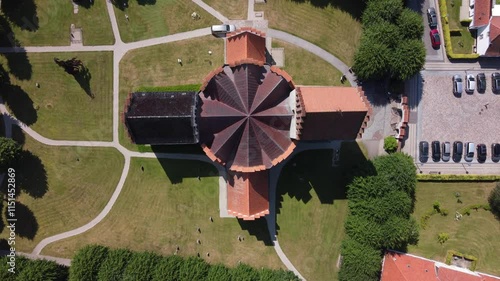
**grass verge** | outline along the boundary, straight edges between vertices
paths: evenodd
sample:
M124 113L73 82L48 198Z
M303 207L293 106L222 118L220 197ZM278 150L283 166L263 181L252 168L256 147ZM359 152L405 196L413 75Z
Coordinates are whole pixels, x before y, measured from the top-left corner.
M204 2L219 12L227 18L236 20L240 19L247 19L248 13L248 1L244 0L223 0L225 1L217 0L204 0Z
M16 244L16 251L30 252L44 238L79 227L87 223L100 213L108 201L118 182L124 163L123 157L117 150L108 148L56 147L50 147L39 143L28 136L25 136L16 129L14 135L18 141L25 142L24 146L23 161L16 170L16 186L19 193L16 209L16 214L18 221ZM7 228L1 228L0 238L7 238L9 233Z
M342 84L340 80L342 73L333 66L319 57L303 49L292 44L277 40L273 40L273 47L284 47L285 63L285 67L280 67L293 77L294 84L303 85L311 85L334 86L350 86L349 82Z
M265 245L263 241L270 242L265 221L241 222L233 218L219 218L218 201L219 196L217 171L211 164L196 161L134 158L122 193L110 213L102 222L86 233L51 244L43 250L43 254L58 256L69 257L78 249L87 244L96 243L115 248L122 247L138 251L152 251L167 255L174 254L177 245L180 249L179 254L185 256L199 254L210 263L221 262L230 266L235 266L239 260L256 267L280 268L282 265L273 248ZM244 241L238 241L238 235L244 236ZM208 219L213 217L213 223ZM197 245L197 239L202 243ZM198 176L203 177L199 181ZM196 231L199 226L200 232Z
M334 55L348 65L353 63L354 54L358 46L362 31L362 26L358 18L363 9L363 1L340 1L336 0L332 1L309 1L287 0L273 0L263 4L255 4L255 11L264 11L264 16L269 22L269 27L287 32L297 36L317 45Z
M22 46L70 45L70 28L71 24L83 29L83 41L84 45L110 45L114 43L114 39L105 1L94 1L94 4L89 8L79 7L77 15L73 11L73 5L71 1L61 0L31 0L29 1L17 1L21 6L23 2L29 3L34 1L34 6L25 4L16 11L16 5L9 4L14 7L10 9L3 8L2 14L6 17L10 19L10 26L15 37L19 41ZM8 42L3 42L2 46L13 46Z
M79 53L21 53L9 54L5 57L0 57L0 62L7 67L11 74L11 85L3 93L10 111L19 119L47 138L73 140L89 140L112 141L112 79L113 73L111 52L83 52ZM88 68L91 76L88 80L78 80L73 76L67 73L53 61L54 57L66 60L76 56ZM87 93L88 88L96 96L92 99ZM35 84L39 82L39 88Z
M424 257L444 262L448 250L455 250L465 254L472 255L478 258L476 270L496 275L500 274L497 259L498 253L497 249L500 248L500 225L491 212L482 210L472 211L470 216L464 215L460 221L455 221L455 212L471 204L487 204L487 198L495 183L442 183L418 182L416 192L417 201L414 215L417 221L427 212L432 209L435 201L440 202L440 207L449 211L448 216L434 215L428 220L426 228L420 230L420 239L417 246L409 246L409 252ZM449 239L443 244L438 243L437 237L439 233L449 233ZM459 192L462 203L458 203L455 192Z
M124 103L129 93L142 87L166 87L201 83L202 80L210 71L224 63L224 51L223 40L217 39L211 36L204 37L139 49L128 52L120 62L120 108L123 112ZM137 146L131 142L125 130L124 124L120 121L120 143L130 150L148 152L152 151L151 146ZM162 146L158 148L160 151L169 152L176 151L175 147ZM177 63L177 58L182 58L183 64L182 66ZM212 55L208 55L208 50L212 50Z
M115 7L115 12L121 37L124 42L131 42L183 32L201 28L220 23L217 19L212 16L193 2L184 0L171 0L167 1L157 1L152 5L141 5L136 1L129 1L129 7L124 10ZM196 20L191 17L192 12L195 12L202 17ZM125 15L128 15L129 19L127 21Z

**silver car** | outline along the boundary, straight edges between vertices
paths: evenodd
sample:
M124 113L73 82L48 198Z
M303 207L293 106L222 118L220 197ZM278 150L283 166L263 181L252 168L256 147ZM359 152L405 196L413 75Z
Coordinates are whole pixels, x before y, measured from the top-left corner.
M464 159L466 162L470 162L472 161L474 157L474 153L475 149L474 143L470 142L468 142L465 144L465 148Z
M442 145L442 161L447 162L450 160L451 152L451 146L450 142L443 142Z
M457 96L459 96L462 94L463 88L463 83L462 79L460 75L454 75L453 78L453 94Z

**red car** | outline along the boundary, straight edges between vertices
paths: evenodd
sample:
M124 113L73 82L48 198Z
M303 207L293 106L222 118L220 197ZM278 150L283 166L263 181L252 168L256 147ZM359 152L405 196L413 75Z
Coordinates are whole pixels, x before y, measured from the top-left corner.
M437 29L432 29L429 34L431 39L432 47L436 49L440 47L441 43L440 41L440 37L439 33Z

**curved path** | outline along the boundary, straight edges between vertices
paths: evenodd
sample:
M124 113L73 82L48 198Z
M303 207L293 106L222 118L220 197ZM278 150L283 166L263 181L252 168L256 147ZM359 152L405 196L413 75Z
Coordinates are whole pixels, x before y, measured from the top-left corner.
M115 148L123 154L125 162L121 177L112 196L100 214L88 223L78 228L43 239L35 248L31 254L21 253L29 257L46 257L53 260L60 260L67 264L67 259L61 259L53 257L41 256L41 252L46 245L70 237L86 232L104 219L110 211L117 199L123 187L129 170L132 157L181 159L201 161L214 164L209 158L204 155L165 153L147 153L130 151L121 145L118 138L119 120L119 62L129 50L204 36L211 34L209 27L176 34L129 43L124 43L121 38L112 3L106 1L108 11L115 39L115 45L95 46L19 47L9 48L0 48L0 53L25 52L68 52L113 51L113 142L91 141L77 141L55 140L49 139L41 135L11 115L0 98L0 112L4 114L5 124L16 125L33 138L43 144L54 146L71 146L104 147ZM267 34L271 37L296 45L307 50L328 62L345 74L351 85L356 85L354 76L348 70L348 66L331 54L317 46L300 38L279 30L269 29ZM278 255L287 268L305 280L291 263L281 249L275 235L275 215L267 220L271 236L275 242L274 247ZM222 195L219 198L221 206L226 204L224 199L226 191L225 170L221 165L215 165L219 172L219 188ZM220 20L227 21L224 16L200 0L192 0ZM332 147L332 143L319 144L309 147L297 148L295 153L308 149ZM270 204L275 214L275 186L271 185L271 200ZM221 216L227 216L227 210L223 211L221 207ZM280 167L272 173L279 176Z

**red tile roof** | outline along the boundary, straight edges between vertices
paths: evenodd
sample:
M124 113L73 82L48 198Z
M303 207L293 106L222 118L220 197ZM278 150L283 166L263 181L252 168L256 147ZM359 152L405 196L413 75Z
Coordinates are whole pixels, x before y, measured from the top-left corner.
M473 27L480 27L488 24L489 23L492 12L492 1L490 0L475 0L474 9L474 15L472 23Z
M460 268L409 254L388 251L384 257L380 281L500 281L500 277L491 276L483 273L475 272L466 269Z
M361 98L359 92L358 88L350 87L334 87L312 86L299 86L300 92L302 96L305 108L306 114L312 112L334 112L338 111L347 112L366 111L368 110L366 105Z
M254 30L243 30L245 31L238 30L234 35L230 35L226 40L226 63L230 65L230 66L234 66L241 63L241 61L247 59L252 59L264 63L266 60L266 53L265 38L259 33L254 32Z
M253 220L269 213L268 175L268 170L265 171L248 173L229 173L228 178L228 184L227 203L228 213L244 220Z
M485 54L487 56L496 56L494 57L500 56L500 16L493 16L491 20L490 25L490 29L489 33L490 39L490 45L487 50Z

